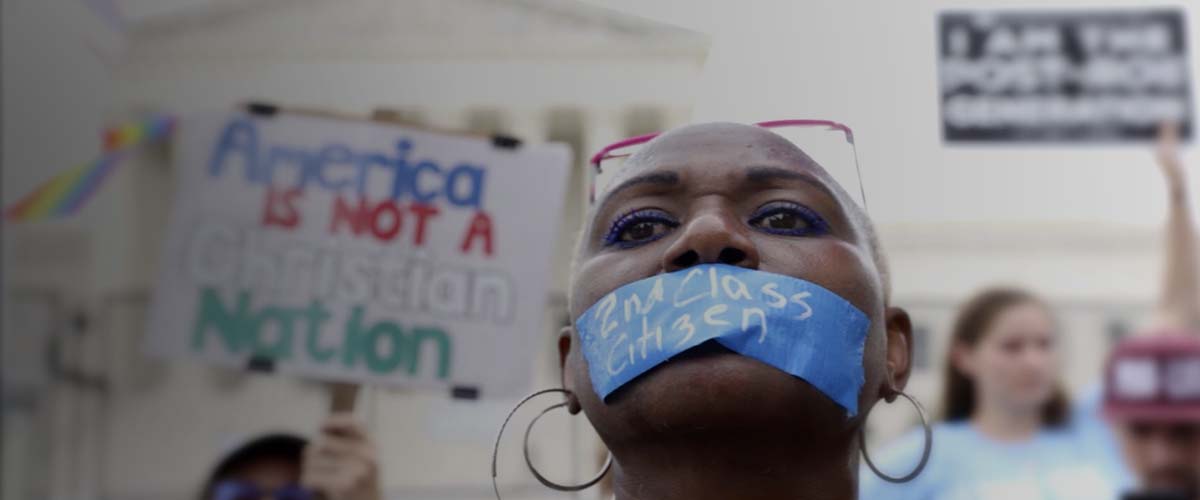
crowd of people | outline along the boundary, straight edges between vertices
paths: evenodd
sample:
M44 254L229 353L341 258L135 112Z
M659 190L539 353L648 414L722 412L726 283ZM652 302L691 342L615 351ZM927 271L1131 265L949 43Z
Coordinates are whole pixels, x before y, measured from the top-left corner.
M709 265L733 266L795 278L835 294L869 320L854 367L833 367L860 376L856 405L839 405L811 380L747 356L718 341L703 342L600 397L587 351L591 333L569 324L558 339L565 407L573 414L584 413L613 457L605 469L616 500L797 499L1144 499L1200 500L1200 277L1195 230L1175 126L1163 125L1156 157L1169 192L1162 293L1154 319L1112 349L1105 369L1085 393L1068 394L1061 380L1059 327L1052 304L1028 289L988 288L963 303L952 326L941 395L920 428L866 457L862 432L872 407L881 401L914 400L903 392L912 369L912 322L893 300L886 258L868 214L814 161L795 145L764 127L722 123L683 126L652 138L630 156L591 206L575 250L568 307L574 319L620 287L648 278ZM372 500L383 498L375 449L361 426L345 413L330 416L313 442L291 435L261 436L220 460L204 486L201 500L301 499ZM595 484L562 485L542 480L556 489L578 489Z

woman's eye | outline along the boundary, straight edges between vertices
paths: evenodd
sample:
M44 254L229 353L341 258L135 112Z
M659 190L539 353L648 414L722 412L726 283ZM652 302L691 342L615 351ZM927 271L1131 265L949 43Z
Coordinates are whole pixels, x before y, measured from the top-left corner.
M619 240L629 242L648 240L664 232L667 228L660 222L647 222L634 223L619 235Z
M775 234L799 236L819 234L823 234L828 231L828 226L820 216L810 209L799 204L787 202L773 202L762 207L749 220L750 225L761 229L769 233Z
M656 240L672 229L679 226L678 222L668 214L659 210L640 210L621 217L613 224L605 238L605 245L610 246L614 245L628 248Z
M758 224L765 229L778 230L797 230L807 228L808 223L795 214L784 212L777 212L763 218Z

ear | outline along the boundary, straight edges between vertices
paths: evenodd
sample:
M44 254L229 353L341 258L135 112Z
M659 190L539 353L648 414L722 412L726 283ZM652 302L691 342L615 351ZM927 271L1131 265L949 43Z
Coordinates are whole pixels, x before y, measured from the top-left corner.
M561 328L558 340L558 346L560 361L560 382L563 388L571 392L567 396L568 409L571 414L578 414L581 410L581 406L576 395L576 388L573 371L568 369L567 365L567 361L570 356L574 335L574 328L568 325Z
M896 398L898 393L902 391L906 385L911 372L912 350L912 325L910 317L905 310L897 307L888 307L885 314L886 320L887 348L886 353L887 375L888 379L886 388L880 396L890 403Z

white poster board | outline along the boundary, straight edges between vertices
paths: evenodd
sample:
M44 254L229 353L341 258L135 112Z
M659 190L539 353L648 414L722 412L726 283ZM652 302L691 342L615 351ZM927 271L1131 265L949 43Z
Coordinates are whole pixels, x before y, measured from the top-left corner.
M564 144L503 146L486 139L436 133L381 123L290 114L262 116L225 112L186 117L181 123L174 156L178 185L149 321L148 349L152 354L195 358L235 366L266 359L278 371L321 379L383 383L409 387L460 388L483 397L510 396L528 390L539 333L571 154Z

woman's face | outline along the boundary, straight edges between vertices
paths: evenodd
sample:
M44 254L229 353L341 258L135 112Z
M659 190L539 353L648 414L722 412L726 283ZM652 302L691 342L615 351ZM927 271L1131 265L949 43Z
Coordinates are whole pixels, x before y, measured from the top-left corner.
M1038 412L1052 396L1058 374L1059 361L1057 355L1055 325L1044 306L1031 302L1024 302L1010 307L998 313L975 346L964 348L959 360L960 369L973 379L979 399L1014 412Z
M610 292L624 284L706 263L724 263L800 278L820 285L849 301L872 320L863 358L866 383L860 394L859 409L869 408L880 395L902 387L908 368L909 324L904 311L886 308L885 289L861 216L823 170L785 139L759 127L718 123L684 127L662 135L632 157L595 204L580 244L572 282L571 314L577 316ZM605 404L594 392L575 331L569 330L559 344L564 360L564 386L573 392L572 409L582 408L614 454L620 456L623 447L658 439L727 435L737 438L780 438L803 434L816 443L825 435L843 437L857 426L838 405L803 380L709 342L656 367L612 393Z

